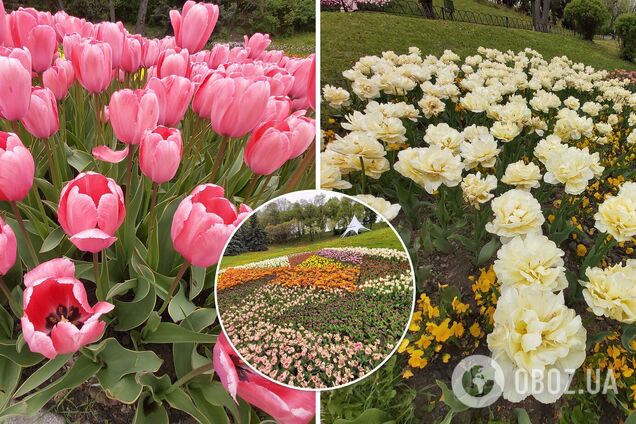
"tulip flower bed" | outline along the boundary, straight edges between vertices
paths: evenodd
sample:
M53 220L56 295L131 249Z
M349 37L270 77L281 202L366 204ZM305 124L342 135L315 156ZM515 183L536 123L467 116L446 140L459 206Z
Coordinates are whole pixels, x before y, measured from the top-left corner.
M275 380L295 387L320 388L339 386L365 376L379 365L394 349L402 336L410 315L413 298L413 277L405 253L392 249L346 248L332 248L290 256L287 260L290 266L275 266L280 260L271 260L255 263L255 267L238 267L225 269L219 276L217 284L218 309L228 336L246 362L261 373ZM372 264L379 261L392 264L376 274L363 278L361 265L329 258L322 254L333 255L337 252L362 258L362 263ZM301 257L303 262L295 263L294 257Z
M492 355L509 375L519 375L545 383L548 376L557 374L563 381L574 374L574 385L585 386L584 371L595 364L614 370L620 392L616 395L588 395L591 405L577 404L576 398L546 389L517 393L511 379L506 381L496 419L509 420L516 403L524 401L534 409L533 399L545 404L560 402L554 413L566 404L594 414L613 403L617 416L626 416L634 409L631 364L636 317L633 301L636 278L636 175L633 164L636 157L636 97L631 82L560 57L548 61L530 48L518 53L483 48L463 60L449 50L439 57L425 56L414 46L405 55L390 51L362 58L342 74L350 83L347 88L323 86L323 101L326 111L321 171L322 187L356 195L364 194L392 206L402 207L396 222L415 261L421 294L409 336L400 349L405 363L404 376L424 385L436 383L426 376L441 372L449 380L456 360L472 352ZM459 409L449 397L444 414L449 421ZM447 340L460 351L443 348ZM426 374L418 371L433 366Z
M0 6L0 287L4 297L0 306L0 421L19 415L31 415L59 400L58 393L72 399L73 389L81 388L80 399L109 397L105 411L94 422L167 423L187 416L198 423L258 422L262 419L301 424L311 422L315 413L315 396L269 383L254 373L244 371L239 357L219 335L212 293L216 264L229 236L252 208L279 194L314 185L313 168L315 57L291 58L282 51L269 50L269 35L247 35L243 46L208 43L219 17L218 5L186 1L182 10L169 12L174 35L152 40L127 31L121 22L92 23L60 12L54 14L24 8L8 13Z

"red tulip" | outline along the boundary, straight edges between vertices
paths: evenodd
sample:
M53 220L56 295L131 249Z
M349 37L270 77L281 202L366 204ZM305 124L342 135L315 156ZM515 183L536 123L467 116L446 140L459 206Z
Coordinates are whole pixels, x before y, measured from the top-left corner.
M151 78L148 84L148 88L152 90L156 94L159 104L159 111L158 124L168 126L175 126L182 120L193 97L195 86L188 78L172 75L161 79L155 78Z
M27 114L20 120L29 133L38 138L45 139L49 138L59 130L60 124L57 103L54 93L49 88L33 87L30 104Z
M3 221L2 217L0 217L0 276L6 275L14 265L17 257L17 241L14 233L11 227Z
M267 48L272 43L268 34L255 33L249 38L246 34L244 37L244 44L245 48L249 49L249 57L253 59L259 59Z
M218 20L219 14L219 6L208 3L197 3L190 0L185 2L181 13L176 10L170 10L170 18L174 32L177 46L188 49L190 52L195 53L199 51L205 46L211 35Z
M229 76L212 81L208 89L211 96L210 118L213 129L218 134L235 138L241 137L253 130L260 121L266 109L270 94L270 88L268 82L263 80L251 80L240 76L236 77Z
M291 150L289 159L293 159L304 153L314 140L316 135L316 123L314 119L304 116L305 111L301 110L288 117L286 121L289 126L291 131L290 142Z
M110 45L106 43L94 40L85 40L72 47L72 61L76 77L82 86L91 93L98 93L104 91L110 84L112 77L112 69L113 65L112 58L112 51Z
M102 337L106 323L100 320L101 315L110 312L115 306L107 302L99 302L91 307L83 284L75 276L75 266L69 259L59 258L44 263L35 268L24 276L25 289L23 296L23 304L24 314L21 320L22 331L26 342L32 352L40 353L51 360L58 355L76 352L83 346L94 343Z
M36 26L28 33L25 45L29 50L31 54L33 71L40 73L44 71L50 67L57 52L58 45L57 43L56 34L52 27L43 25Z
M125 209L123 192L119 186L111 179L95 172L88 172L80 174L63 188L58 207L58 219L62 228L69 237L71 242L79 249L86 252L96 253L111 246L117 239L114 235L125 219Z
M26 115L29 105L31 97L31 73L25 69L23 65L18 59L6 57L0 57L0 116L11 121L17 121Z
M134 73L140 68L142 60L142 46L141 37L137 35L125 37L121 60L121 69L126 72L130 73Z
M109 119L115 135L122 143L135 145L139 144L143 135L145 130L155 128L157 124L159 115L159 105L157 97L153 91L148 89L142 90L136 90L124 89L114 92L110 99L109 108Z
M192 193L181 202L174 215L171 230L171 236L174 247L190 264L201 267L208 267L218 263L223 249L230 236L238 225L252 210L247 205L242 204L238 212L233 204L224 197L224 188L213 184L204 184L194 189Z
M97 25L96 35L96 39L110 45L112 53L112 68L120 68L122 57L126 35L124 31L123 24L120 22L116 23L110 22L102 22Z
M159 56L156 67L156 71L157 77L162 78L172 75L187 77L189 77L191 69L189 53L187 49L176 50L171 48L163 51Z
M35 170L35 166L33 158L30 152L23 144L16 134L0 131L0 201L4 201L15 202L23 200L28 194L33 184Z
M180 164L182 153L182 140L180 131L175 128L168 128L164 126L158 126L154 130L145 132L140 144L139 159L140 168L143 174L155 183L160 184L170 181L175 176Z
M59 100L63 99L68 93L70 86L73 84L75 77L72 64L70 61L58 58L53 66L46 70L42 75L43 85L52 91L58 101Z
M255 173L261 175L269 175L277 170L289 159L291 150L290 137L291 135L289 126L283 121L269 121L261 125L253 132L246 145L244 152L244 160L247 166Z
M224 387L235 400L237 396L271 416L279 424L306 424L314 418L316 407L316 394L312 392L293 389L275 383L253 372L245 366L228 341L224 333L221 333L213 349L213 363L215 372L219 377Z

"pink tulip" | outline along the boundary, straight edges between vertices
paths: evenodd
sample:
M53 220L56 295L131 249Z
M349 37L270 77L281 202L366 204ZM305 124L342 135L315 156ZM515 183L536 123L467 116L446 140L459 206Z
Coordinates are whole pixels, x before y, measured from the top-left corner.
M2 217L0 217L0 276L6 275L14 265L17 257L17 241L14 233L11 227L3 221Z
M134 73L140 68L142 60L142 46L141 37L137 35L132 36L127 36L124 41L121 62L121 69L128 73Z
M209 92L212 96L210 120L214 131L218 134L235 138L241 137L253 130L260 121L266 109L270 94L270 88L268 82L263 80L252 80L241 77L228 77L215 79L210 85Z
M159 111L158 124L168 126L175 126L182 120L193 97L195 86L188 78L172 75L161 79L155 78L150 79L148 86L149 89L153 90L157 97L159 104Z
M35 170L35 166L33 158L30 152L23 144L16 134L0 131L0 201L4 201L15 202L23 200L28 194L33 184Z
M266 75L268 79L271 89L271 96L287 96L294 84L295 78L284 70L281 72L271 70L273 71L268 71Z
M288 97L284 96L278 96L274 97L270 97L267 104L266 110L262 118L262 122L273 121L281 121L285 119L289 116L291 112L292 102Z
M19 9L10 13L7 17L7 23L9 27L13 47L24 47L26 44L28 35L31 30L38 25L38 18L37 11L32 8L19 8Z
M70 87L73 83L75 78L72 63L71 61L58 58L53 66L46 70L42 75L43 85L52 91L58 101L59 100L63 99L68 93Z
M214 99L211 91L213 82L226 76L220 72L209 72L196 86L192 103L193 111L200 117L204 119L209 119L211 113L211 109Z
M81 43L84 39L79 34L75 33L71 33L64 36L62 41L64 56L66 60L72 60L73 54L72 56L73 48Z
M112 53L112 68L120 68L125 40L126 35L123 28L123 24L120 22L116 23L110 22L102 22L97 25L96 35L96 39L110 45Z
M224 188L213 184L204 184L194 189L192 193L181 202L174 215L171 230L171 236L174 247L190 264L201 267L208 267L218 263L223 249L230 236L238 225L252 210L247 205L242 204L238 212L233 204L224 197Z
M156 65L160 52L160 41L156 39L143 39L142 48L142 65L147 68Z
M5 119L12 121L16 121L24 117L28 109L31 97L31 73L25 69L23 65L18 59L6 57L0 57L0 115Z
M313 58L309 73L309 77L307 83L307 95L310 107L314 111L316 108L316 59L314 54Z
M21 122L30 134L38 138L45 139L49 138L59 130L60 124L57 103L54 93L49 88L33 87L30 104L27 114L21 120Z
M272 43L268 34L255 33L249 38L246 34L244 37L244 44L245 48L249 49L249 57L253 59L259 59L267 48Z
M22 65L25 69L31 76L32 68L32 59L31 54L28 49L22 48L9 48L0 46L0 56L18 59Z
M228 341L224 333L221 333L213 349L213 361L214 369L224 387L236 402L237 396L252 405L262 410L273 418L279 424L306 424L314 418L316 407L316 394L312 392L293 389L275 383L255 373L245 366L240 358Z
M82 86L91 93L99 93L105 90L110 84L112 77L112 67L113 67L111 47L106 43L94 40L85 40L72 47L72 61L76 77Z
M78 17L70 16L65 11L58 11L53 17L53 25L56 32L58 42L62 41L66 35L74 33L84 37L89 37L93 35L94 31L93 25L92 23Z
M62 190L58 207L58 219L62 228L69 237L71 242L81 251L97 253L111 246L117 239L114 235L123 222L125 217L124 197L121 188L111 179L94 172L80 173L76 178L67 184Z
M24 314L21 320L22 331L26 342L32 352L40 353L51 360L58 355L76 352L82 347L94 343L102 337L106 323L100 320L101 315L109 313L115 306L103 301L90 306L83 283L75 277L75 266L69 259L59 258L43 263L24 275L25 290L23 296L23 304Z
M195 53L203 49L210 37L218 20L219 14L219 6L208 3L197 3L190 0L185 2L181 13L176 10L170 10L170 18L175 36L177 46L188 49L190 52Z
M175 176L180 164L182 152L182 140L180 131L175 128L168 128L164 126L158 126L154 130L145 132L140 144L139 157L139 162L140 168L143 174L155 183L160 184L170 181Z
M246 164L255 174L264 175L270 175L281 167L289 158L291 150L290 137L290 129L286 122L280 122L270 121L261 125L253 132L246 145L244 152L244 160Z
M135 145L139 144L143 135L145 130L152 129L157 126L159 114L159 103L156 94L150 89L138 90L123 89L113 93L109 103L109 119L115 135L122 143Z
M217 69L219 66L228 62L230 54L230 47L226 44L215 44L210 51L206 53L205 57L205 61L208 65L210 69Z
M0 45L8 45L7 40L10 36L9 29L7 25L7 16L6 11L4 7L3 1L0 1Z
M25 45L29 50L31 54L33 71L40 73L44 71L50 67L55 56L56 55L58 46L55 32L51 26L39 25L35 27L28 33Z
M304 98L307 96L308 83L310 79L310 75L312 72L315 76L315 55L312 55L307 58L290 60L286 66L287 71L294 76L294 84L290 92L290 97L297 99Z
M186 49L177 50L173 49L165 49L159 56L157 60L156 71L157 77L162 78L172 75L187 77L190 77L191 68L191 64L188 50Z
M305 111L301 110L293 114L286 119L286 121L290 128L291 133L290 140L290 145L291 147L289 159L293 159L303 154L309 147L315 138L316 132L316 123L314 119L304 116Z
M268 50L263 53L260 58L261 61L278 65L279 66L284 66L288 59L283 50Z

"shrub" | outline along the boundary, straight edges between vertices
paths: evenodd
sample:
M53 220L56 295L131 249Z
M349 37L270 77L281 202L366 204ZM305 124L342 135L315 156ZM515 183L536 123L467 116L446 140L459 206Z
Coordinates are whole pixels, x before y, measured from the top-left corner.
M620 14L615 23L615 30L620 40L621 52L621 56L626 59L632 61L636 58L636 14L631 13Z
M599 30L610 18L610 13L602 0L574 0L566 6L564 12L564 19L573 23L576 29L585 39L592 40L594 36Z

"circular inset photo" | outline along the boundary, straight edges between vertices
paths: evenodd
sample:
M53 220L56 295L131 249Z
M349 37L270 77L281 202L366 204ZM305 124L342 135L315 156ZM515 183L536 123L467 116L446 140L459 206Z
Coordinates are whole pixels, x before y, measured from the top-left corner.
M384 363L398 347L407 329L415 302L415 279L409 256L403 243L391 225L376 211L354 198L338 193L319 190L310 190L287 194L265 204L253 212L234 233L227 245L218 268L215 290L218 315L228 339L244 362L255 371L276 382L295 388L316 390L340 387L364 378Z

